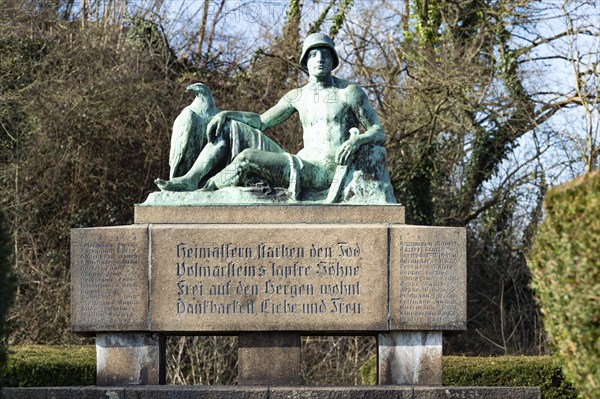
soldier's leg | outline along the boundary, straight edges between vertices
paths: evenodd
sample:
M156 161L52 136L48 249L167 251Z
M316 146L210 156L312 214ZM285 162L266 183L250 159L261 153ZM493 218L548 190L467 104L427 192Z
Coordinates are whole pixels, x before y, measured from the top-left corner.
M288 187L290 180L290 165L289 156L284 153L276 153L255 149L246 149L239 154L230 164L208 181L204 189L209 190L215 190L223 188L242 185L246 177L250 174L255 174L265 179L275 186L280 187Z
M185 175L168 180L156 179L155 183L162 191L195 191L198 187L198 183L211 172L215 167L224 163L229 156L230 146L227 137L222 137L214 143L208 142L201 152L191 168Z

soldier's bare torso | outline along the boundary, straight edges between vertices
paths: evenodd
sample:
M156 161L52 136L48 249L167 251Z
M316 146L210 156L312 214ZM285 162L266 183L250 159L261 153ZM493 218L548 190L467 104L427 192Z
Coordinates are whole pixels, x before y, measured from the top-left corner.
M332 84L328 87L312 82L287 94L287 99L298 99L291 103L298 113L303 129L303 138L304 148L297 154L302 159L317 163L323 166L331 163L335 169L335 154L340 145L348 139L350 128L359 126L359 122L353 111L353 105L349 100L354 99L353 91L361 89L344 80L332 77Z

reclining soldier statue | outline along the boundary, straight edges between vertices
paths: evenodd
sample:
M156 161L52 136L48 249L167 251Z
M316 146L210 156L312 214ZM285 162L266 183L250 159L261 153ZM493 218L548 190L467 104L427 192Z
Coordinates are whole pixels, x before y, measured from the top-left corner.
M332 39L322 33L314 33L305 38L299 64L309 75L309 82L304 86L291 90L273 107L262 114L237 111L222 111L213 116L206 128L207 142L191 167L184 175L173 177L169 180L156 179L155 183L162 191L196 191L200 182L207 181L201 190L208 191L247 185L249 176L257 176L273 187L287 187L289 197L292 201L315 197L314 193L321 193L321 200L328 193L327 202L338 202L340 185L356 179L369 181L346 191L342 198L343 202L365 191L362 195L367 197L375 192L379 197L375 203L395 203L386 165L386 153L382 146L385 140L385 134L365 92L357 85L331 75L333 70L338 66L339 60ZM262 132L280 124L291 116L294 112L298 112L303 129L303 147L296 155L288 153ZM355 176L349 175L346 170L350 163ZM359 125L366 130L358 135Z

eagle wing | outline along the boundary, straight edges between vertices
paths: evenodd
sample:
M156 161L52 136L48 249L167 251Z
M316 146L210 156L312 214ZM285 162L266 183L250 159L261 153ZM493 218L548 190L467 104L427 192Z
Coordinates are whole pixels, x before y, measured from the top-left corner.
M199 153L196 135L197 125L197 120L198 116L188 106L178 115L173 124L169 159L170 173L170 179L183 175L192 167L195 157L192 157L194 153Z

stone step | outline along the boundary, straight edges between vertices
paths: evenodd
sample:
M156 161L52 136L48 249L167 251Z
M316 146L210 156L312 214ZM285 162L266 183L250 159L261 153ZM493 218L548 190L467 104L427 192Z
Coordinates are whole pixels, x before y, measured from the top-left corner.
M295 387L240 386L147 386L108 387L50 387L28 388L5 388L1 391L6 399L44 399L48 398L61 399L200 399L337 399L459 399L465 398L472 399L540 399L540 389L536 387L457 387L443 386L437 387L417 386L389 386Z

